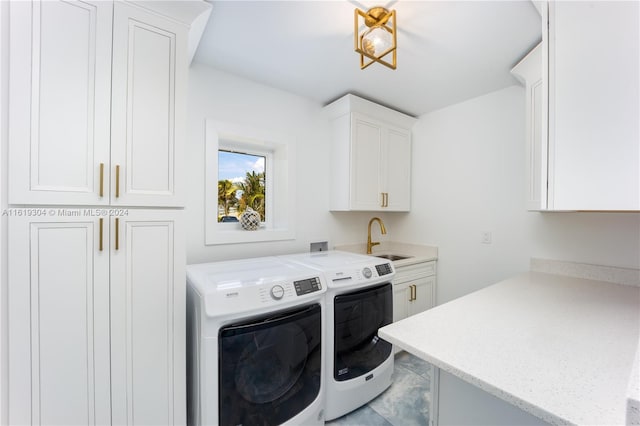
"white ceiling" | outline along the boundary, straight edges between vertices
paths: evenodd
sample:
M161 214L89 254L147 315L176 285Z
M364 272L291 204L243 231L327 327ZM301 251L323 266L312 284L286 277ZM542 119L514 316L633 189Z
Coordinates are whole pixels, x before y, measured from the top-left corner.
M346 0L342 1L212 1L212 13L194 60L236 75L309 98L324 105L347 93L353 93L416 116L511 85L517 81L508 72L541 38L541 19L531 1L397 1L377 2ZM397 71L375 63L363 71L359 67L359 56L354 52L353 31L355 6L365 10L378 4L397 11L398 41Z

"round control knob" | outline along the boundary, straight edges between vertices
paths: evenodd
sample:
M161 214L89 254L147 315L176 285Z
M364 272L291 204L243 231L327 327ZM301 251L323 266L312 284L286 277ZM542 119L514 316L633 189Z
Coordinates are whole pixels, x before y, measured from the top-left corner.
M365 267L362 272L364 277L368 279L372 277L372 272L370 268L369 267Z
M271 289L270 293L272 298L276 300L279 300L283 298L284 294L284 289L281 285L276 285L271 288Z

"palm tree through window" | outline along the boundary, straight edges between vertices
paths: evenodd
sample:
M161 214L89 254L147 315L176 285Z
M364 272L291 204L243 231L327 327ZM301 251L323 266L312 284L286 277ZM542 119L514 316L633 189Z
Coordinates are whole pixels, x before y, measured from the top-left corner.
M266 174L265 169L267 157L261 155L220 149L218 153L218 222L237 222L240 214L249 208L258 212L263 222L265 221L266 203Z

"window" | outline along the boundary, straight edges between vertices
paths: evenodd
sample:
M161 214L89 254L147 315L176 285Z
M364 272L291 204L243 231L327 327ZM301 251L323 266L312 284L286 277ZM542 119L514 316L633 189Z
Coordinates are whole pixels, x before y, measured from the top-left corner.
M205 222L206 244L222 244L292 239L296 236L294 230L295 206L295 181L292 177L295 163L295 146L293 138L267 131L207 120L206 133L206 169ZM248 208L252 208L260 214L262 223L258 231L244 231L239 223L239 216Z
M218 210L217 222L238 222L241 214L248 209L252 209L260 214L261 222L265 225L267 217L267 207L270 203L271 191L267 194L267 179L271 180L265 173L268 158L270 164L272 156L270 152L262 153L234 151L219 145L218 156Z

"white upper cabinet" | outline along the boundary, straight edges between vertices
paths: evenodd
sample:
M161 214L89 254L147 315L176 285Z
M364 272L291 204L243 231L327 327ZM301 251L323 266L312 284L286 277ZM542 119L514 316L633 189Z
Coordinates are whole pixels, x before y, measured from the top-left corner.
M550 181L549 208L556 210L640 210L640 2L570 2L558 1L549 3L549 127Z
M182 204L182 186L180 169L183 159L184 116L186 109L186 79L187 67L186 44L187 36L186 27L129 5L117 2L114 6L112 125L111 144L112 204L148 206L178 206Z
M533 211L547 209L547 171L548 149L547 127L548 119L547 96L547 79L543 77L543 43L540 43L510 71L525 84L526 114L526 160L525 167L527 179L526 196L527 209Z
M36 204L156 206L179 206L183 204L179 168L182 160L187 62L187 26L121 2L30 1L10 4L10 44L9 200L10 204Z
M352 95L347 95L324 108L331 122L332 135L331 146L331 210L338 211L358 210L363 211L410 211L411 175L411 127L416 119Z
M10 24L9 151L9 202L15 204L108 204L108 194L111 76L112 2L87 2L36 1L34 2L10 2ZM104 196L100 196L101 185L100 164L103 164L102 188Z
M532 210L581 210L640 211L640 20L640 2L570 2L540 2L543 24L542 42L511 71L525 81L527 105L527 165L528 187L527 209Z

